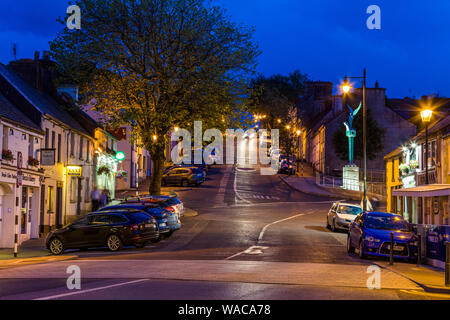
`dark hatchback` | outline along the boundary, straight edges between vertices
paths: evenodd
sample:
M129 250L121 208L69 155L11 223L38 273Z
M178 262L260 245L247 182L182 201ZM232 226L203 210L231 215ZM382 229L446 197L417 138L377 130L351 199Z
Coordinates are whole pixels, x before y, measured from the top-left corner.
M139 248L143 247L149 242L159 240L159 231L157 222L153 217L142 211L136 210L106 210L97 212L90 213L79 220L62 228L51 232L47 235L46 242L47 249L53 254L57 255L62 253L67 249L77 249L106 246L111 251L118 251L125 245L132 245Z
M152 203L138 202L132 202L130 203L124 203L116 205L106 207L100 210L139 210L144 212L152 216L156 221L158 225L159 229L160 235L168 236L175 230L180 228L181 224L179 226L178 215L175 213L167 210L157 204Z

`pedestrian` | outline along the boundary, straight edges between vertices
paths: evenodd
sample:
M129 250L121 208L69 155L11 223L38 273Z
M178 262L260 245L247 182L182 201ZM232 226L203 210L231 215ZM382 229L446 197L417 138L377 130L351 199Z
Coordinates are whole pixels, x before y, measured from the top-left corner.
M94 186L93 191L92 189L91 193L92 211L97 211L99 208L100 203L100 199L101 195L98 189Z
M105 207L108 203L109 202L108 199L108 191L105 189L104 189L101 194L100 202L101 206L101 207Z

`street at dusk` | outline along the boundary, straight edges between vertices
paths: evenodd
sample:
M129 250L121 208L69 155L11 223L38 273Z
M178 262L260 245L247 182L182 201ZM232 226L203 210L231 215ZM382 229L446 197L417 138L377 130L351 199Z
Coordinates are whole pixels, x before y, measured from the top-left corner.
M450 10L447 1L394 3L383 0L373 4L350 1L344 5L337 0L303 1L110 0L46 1L30 10L30 0L8 1L8 6L0 5L2 49L0 55L0 300L7 303L13 300L91 300L111 302L111 307L96 308L115 312L114 300L126 300L144 310L159 309L167 318L193 319L238 317L281 318L281 308L288 313L299 309L298 300L338 301L331 307L312 307L318 310L349 309L343 300L450 300L450 81L441 75L450 73L447 20ZM424 28L409 27L419 14ZM419 55L430 42L436 48Z

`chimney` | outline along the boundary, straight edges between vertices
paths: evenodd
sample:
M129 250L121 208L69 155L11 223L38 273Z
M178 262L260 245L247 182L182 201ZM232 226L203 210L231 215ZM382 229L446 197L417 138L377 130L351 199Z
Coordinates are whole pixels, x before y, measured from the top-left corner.
M35 51L34 54L34 61L39 61L40 56L40 52L39 51Z
M379 84L377 80L376 80L375 84L375 88L378 89L379 88Z
M43 51L43 60L47 60L46 61L50 60L50 56L49 51Z

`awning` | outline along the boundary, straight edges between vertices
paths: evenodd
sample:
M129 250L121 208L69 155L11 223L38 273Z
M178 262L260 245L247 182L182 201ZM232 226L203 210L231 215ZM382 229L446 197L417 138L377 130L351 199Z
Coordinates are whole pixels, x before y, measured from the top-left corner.
M426 185L409 188L405 188L394 190L392 191L392 195L395 196L421 197L445 196L450 196L450 184L433 184L429 185Z

